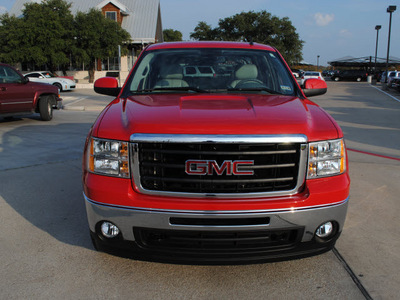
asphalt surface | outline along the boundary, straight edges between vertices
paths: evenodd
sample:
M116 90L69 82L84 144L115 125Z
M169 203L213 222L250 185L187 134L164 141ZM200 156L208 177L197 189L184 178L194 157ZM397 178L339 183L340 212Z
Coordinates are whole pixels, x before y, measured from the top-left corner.
M328 82L328 94L311 99L327 110L340 124L344 132L349 153L350 171L352 182L349 210L344 230L335 250L316 257L277 263L236 266L193 266L143 262L97 252L93 249L89 238L81 182L81 156L86 135L101 109L113 98L94 94L90 89L62 93L65 109L54 112L54 120L42 123L37 115L9 120L0 119L0 258L2 265L0 272L0 299L231 299L398 299L400 280L400 230L398 224L400 181L400 93L389 91L389 95L366 83Z

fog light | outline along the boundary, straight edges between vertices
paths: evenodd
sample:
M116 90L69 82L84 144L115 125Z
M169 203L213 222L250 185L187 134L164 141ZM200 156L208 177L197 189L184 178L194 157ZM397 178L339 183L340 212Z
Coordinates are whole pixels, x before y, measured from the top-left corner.
M119 233L120 232L119 228L115 225L109 222L103 222L101 226L101 231L104 236L108 238L112 238L116 237Z
M321 225L320 225L316 231L316 235L320 238L324 238L328 237L332 234L333 230L333 226L332 222L327 222Z

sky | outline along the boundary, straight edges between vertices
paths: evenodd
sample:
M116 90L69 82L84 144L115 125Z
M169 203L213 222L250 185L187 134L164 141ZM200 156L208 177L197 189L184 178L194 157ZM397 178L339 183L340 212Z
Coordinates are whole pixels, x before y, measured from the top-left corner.
M288 17L296 29L300 37L304 41L303 54L304 61L313 64L317 64L317 56L319 55L319 64L327 66L327 62L347 56L359 57L368 56L375 56L377 32L374 27L381 24L382 28L379 32L378 49L378 57L385 58L387 54L389 23L389 13L385 12L389 5L396 5L397 9L392 16L390 51L390 56L400 57L400 0L262 0L160 0L163 29L170 28L182 32L184 40L190 40L190 34L200 21L204 21L213 27L218 27L218 20L243 12L253 11L257 12L264 10L280 18ZM0 0L0 13L10 10L15 0Z

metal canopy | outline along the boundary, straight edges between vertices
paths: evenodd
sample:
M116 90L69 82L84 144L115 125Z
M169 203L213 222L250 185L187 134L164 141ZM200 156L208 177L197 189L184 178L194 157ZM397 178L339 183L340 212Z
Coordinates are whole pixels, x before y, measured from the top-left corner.
M371 68L375 67L375 56L367 56L358 58L350 57L352 56L348 56L332 61L328 62L331 66L338 67L348 67ZM389 67L394 66L400 65L400 59L396 57L390 57L388 64ZM376 67L379 68L385 68L386 66L386 58L378 58L377 56Z

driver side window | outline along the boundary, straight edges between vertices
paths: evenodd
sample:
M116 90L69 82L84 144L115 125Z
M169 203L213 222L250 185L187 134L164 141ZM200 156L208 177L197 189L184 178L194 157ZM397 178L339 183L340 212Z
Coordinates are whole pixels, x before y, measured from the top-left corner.
M22 79L20 75L14 70L6 66L0 66L0 82L3 83L21 83L22 81Z

